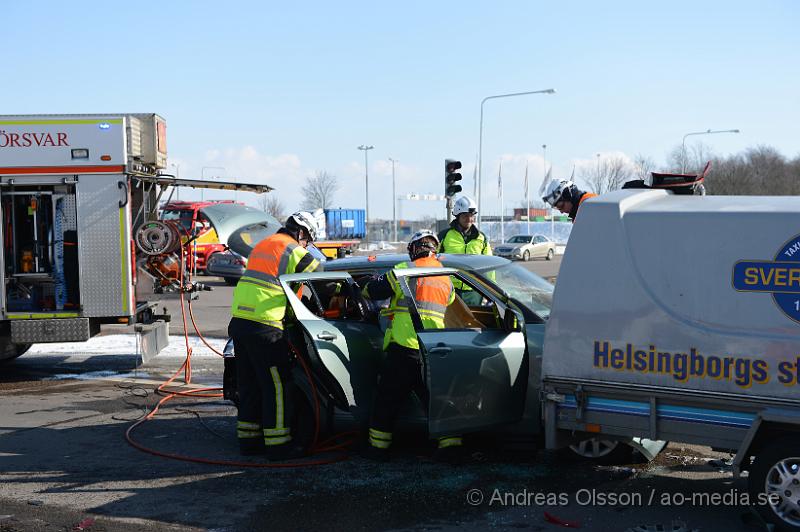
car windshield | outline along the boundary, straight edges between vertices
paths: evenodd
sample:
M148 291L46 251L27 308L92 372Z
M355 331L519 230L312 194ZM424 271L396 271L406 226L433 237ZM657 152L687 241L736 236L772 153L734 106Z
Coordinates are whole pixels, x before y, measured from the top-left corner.
M531 241L531 236L518 235L514 236L507 240L508 243L527 243Z
M191 231L192 227L193 212L190 210L182 210L166 209L162 211L161 218L163 220L170 220L179 222L187 233Z
M498 267L478 271L480 275L492 281L510 296L526 306L540 317L545 319L549 317L552 304L553 285L537 275L517 264L509 263Z

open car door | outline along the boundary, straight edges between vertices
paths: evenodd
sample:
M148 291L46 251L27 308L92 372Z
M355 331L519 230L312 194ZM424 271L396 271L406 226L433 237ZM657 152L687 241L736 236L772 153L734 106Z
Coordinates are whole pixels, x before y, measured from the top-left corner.
M327 392L333 396L338 407L352 412L357 416L362 412L366 415L371 405L373 389L379 366L383 334L376 320L369 317L358 287L347 272L316 272L282 275L279 280L295 318L303 333L299 341L304 342L311 364L311 371ZM299 336L290 332L290 338Z
M395 271L403 292L412 304L409 305L426 365L427 383L430 394L429 403L429 433L434 437L473 432L520 420L523 414L528 376L528 363L522 315L503 301L504 297L463 272L447 268L410 268ZM456 278L482 295L481 305L467 306L457 294L453 303L446 309L444 329L423 329L411 287L421 279L444 274Z

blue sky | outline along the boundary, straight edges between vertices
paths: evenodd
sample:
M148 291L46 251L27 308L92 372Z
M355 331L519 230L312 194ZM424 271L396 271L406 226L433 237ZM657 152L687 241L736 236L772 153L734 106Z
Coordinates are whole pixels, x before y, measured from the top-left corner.
M761 144L771 145L790 158L800 155L800 3L792 1L548 2L298 2L141 2L2 2L4 37L0 57L6 75L0 89L3 114L155 112L167 119L170 163L180 165L181 178L220 176L270 184L289 210L298 207L303 179L321 169L337 175L341 184L335 203L344 208L364 208L364 155L355 147L370 143L370 216L391 217L391 167L388 157L397 159L397 193L443 193L443 158L456 158L464 161L465 190L470 192L479 137L480 100L489 95L552 88L558 93L488 101L485 107L483 155L483 212L498 213L497 168L502 159L507 208L518 204L527 160L534 192L542 178L542 143L555 177L568 176L572 167L595 163L595 154L648 155L661 167L686 132L739 128L742 133L688 137L723 155ZM402 214L411 217L444 213L441 204L403 201ZM255 204L255 196L241 193L237 198Z

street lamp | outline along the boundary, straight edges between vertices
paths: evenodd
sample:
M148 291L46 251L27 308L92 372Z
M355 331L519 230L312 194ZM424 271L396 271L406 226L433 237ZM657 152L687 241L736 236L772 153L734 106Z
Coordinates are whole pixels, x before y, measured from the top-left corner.
M204 174L205 170L209 169L210 170L221 170L225 173L227 173L226 169L225 167L217 166L205 166L201 168L201 179L204 179ZM205 200L204 199L204 188L201 188L201 201Z
M178 163L171 163L170 167L175 167L176 171L176 179L180 179L180 174L179 176L180 168L180 164ZM179 193L180 187L176 186L175 189L176 197L176 201L179 201Z
M600 153L596 153L596 175L599 183L600 175L600 159L601 155Z
M395 184L395 163L399 162L399 161L390 157L389 159L392 164L392 187L393 209L393 242L397 242L397 226L396 205L397 201L396 197Z
M740 133L740 129L718 130L713 130L709 129L702 132L694 132L688 133L684 135L682 140L681 159L681 173L685 173L686 161L686 156L685 145L686 137L694 135L701 135L723 133Z
M504 94L488 96L481 101L480 116L479 144L478 165L478 192L477 196L478 210L478 223L480 224L481 215L482 211L481 207L482 189L482 136L483 126L484 106L485 102L491 99L503 98L536 94L554 94L556 89L546 89L544 90L530 91L515 93Z
M363 151L364 151L365 161L365 180L366 188L365 186L366 201L365 224L365 236L368 243L369 241L369 228L368 224L369 216L369 205L368 182L368 151L374 149L374 146L370 145L361 145L356 148Z

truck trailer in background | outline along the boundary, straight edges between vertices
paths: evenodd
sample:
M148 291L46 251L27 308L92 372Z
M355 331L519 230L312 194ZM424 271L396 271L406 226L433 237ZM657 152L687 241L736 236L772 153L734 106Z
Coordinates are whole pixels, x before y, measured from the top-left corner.
M318 239L315 243L316 247L329 259L341 258L355 251L366 235L366 228L365 209L318 209L313 213L319 228Z

